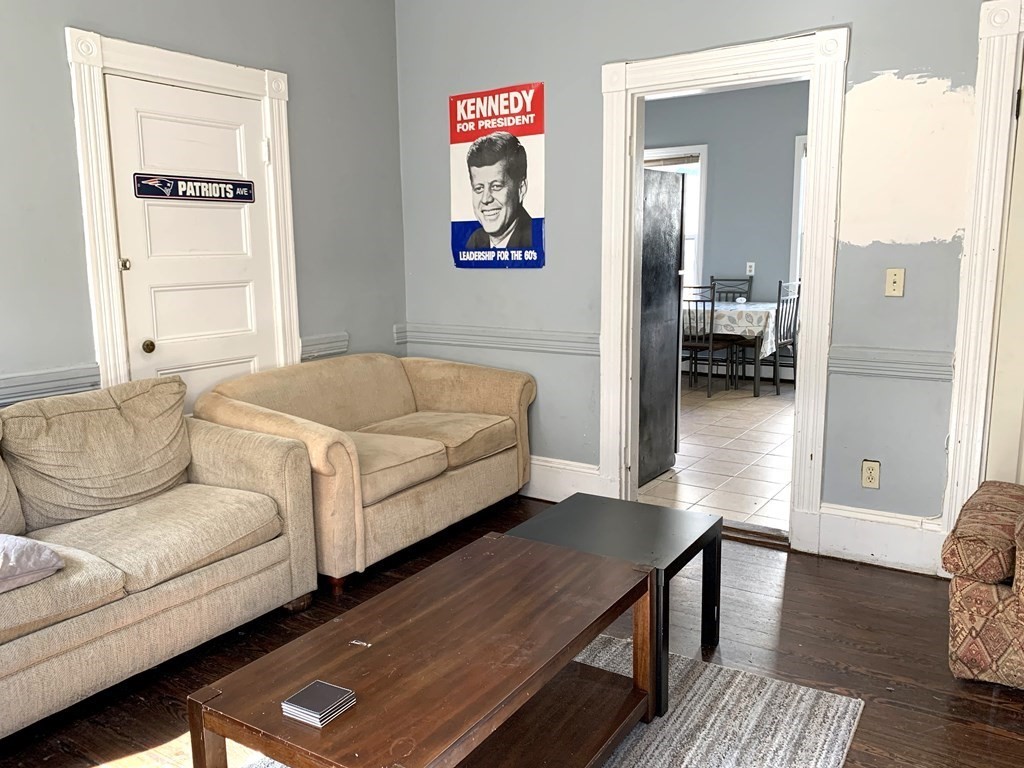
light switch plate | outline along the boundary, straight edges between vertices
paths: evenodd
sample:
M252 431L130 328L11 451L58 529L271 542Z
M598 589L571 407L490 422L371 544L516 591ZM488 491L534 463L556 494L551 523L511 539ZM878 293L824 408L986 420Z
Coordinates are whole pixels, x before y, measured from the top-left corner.
M905 268L890 268L886 270L886 282L884 295L888 297L904 297L904 290Z

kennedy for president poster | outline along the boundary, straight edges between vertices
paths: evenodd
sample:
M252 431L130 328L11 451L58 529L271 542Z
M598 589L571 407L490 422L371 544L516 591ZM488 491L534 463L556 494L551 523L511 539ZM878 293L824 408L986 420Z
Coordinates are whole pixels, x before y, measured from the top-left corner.
M451 239L455 266L462 268L539 268L545 264L544 222L544 83L531 83L460 95L450 97Z

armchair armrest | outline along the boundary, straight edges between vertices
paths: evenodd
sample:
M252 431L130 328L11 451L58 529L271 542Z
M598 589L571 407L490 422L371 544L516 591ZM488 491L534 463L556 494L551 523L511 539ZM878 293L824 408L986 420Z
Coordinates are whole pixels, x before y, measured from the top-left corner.
M530 374L514 371L434 359L409 357L401 359L412 388L418 410L450 412L470 412L509 416L515 423L518 447L520 487L529 480L530 460L528 433L527 410L536 397L536 381Z
M1012 578L1016 572L1018 582L1021 571L1021 558L1017 557L1020 542L1021 520L1024 516L1024 486L999 481L985 481L965 503L953 529L947 536L942 549L942 563L944 568L954 575L990 584L998 584Z
M313 531L312 498L307 456L303 445L299 441L245 431L190 418L186 419L192 457L188 470L189 482L256 492L274 499L283 522L283 531L288 539L293 598L314 591L316 587L315 544Z
M1015 571L1013 579L1013 590L1017 594L1019 601L1019 605L1022 621L1024 621L1024 514L1021 514L1017 521L1015 529L1015 542L1016 548L1015 567Z
M242 429L299 440L304 444L308 455L308 467L312 468L312 489L318 572L340 578L365 567L365 540L359 464L354 443L344 432L309 420L225 396L214 391L201 396L194 405L194 414L200 419Z

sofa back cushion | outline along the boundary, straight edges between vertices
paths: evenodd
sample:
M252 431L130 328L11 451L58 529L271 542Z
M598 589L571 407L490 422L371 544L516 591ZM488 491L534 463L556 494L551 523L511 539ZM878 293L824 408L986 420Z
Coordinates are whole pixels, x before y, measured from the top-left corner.
M25 522L17 490L7 467L0 454L0 534L19 535L25 532ZM2 421L0 421L0 439L2 439Z
M129 382L100 390L23 402L0 411L3 427L0 444L18 491L28 530L31 531L139 503L183 482L191 456L183 414L186 386L178 376Z
M343 431L355 431L367 425L415 412L416 405L409 380L399 359L385 354L353 354L293 365L252 374L217 385L214 391L225 396L296 416Z

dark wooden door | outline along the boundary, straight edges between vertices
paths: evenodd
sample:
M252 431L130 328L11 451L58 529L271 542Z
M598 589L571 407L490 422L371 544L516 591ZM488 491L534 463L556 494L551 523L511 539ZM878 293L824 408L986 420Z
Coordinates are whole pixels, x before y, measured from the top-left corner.
M677 437L679 341L680 281L678 273L682 266L682 224L683 174L645 169L642 255L639 406L639 453L638 484L642 486L674 465Z

